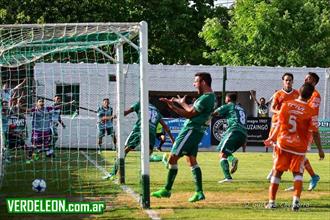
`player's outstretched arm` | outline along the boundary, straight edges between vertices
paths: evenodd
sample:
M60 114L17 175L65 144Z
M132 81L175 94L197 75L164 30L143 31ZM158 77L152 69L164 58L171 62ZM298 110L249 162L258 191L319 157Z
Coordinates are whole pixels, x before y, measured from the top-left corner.
M134 111L134 109L132 108L130 108L124 111L124 116L126 116Z
M194 109L193 105L188 105L186 102L186 94L184 97L180 97L178 94L176 99L175 97L173 100L173 102L174 102L178 103L184 110L188 112L192 112Z
M66 105L72 104L75 103L75 100L72 100L72 101L64 103L62 103L56 106L58 108L60 108Z
M14 86L13 91L17 90L21 88L22 88L22 87L26 82L26 80L27 82L26 77L22 82L15 87Z
M173 136L169 128L165 122L161 119L160 122L163 127L164 131L168 134L170 138L172 143L174 143L174 141L175 141Z
M186 104L187 106L185 107L188 107L187 110L183 108L180 108L174 105L174 102L178 103L179 102L183 102L184 100L185 99L180 97L181 99L182 100L178 100L177 98L166 99L168 98L161 98L158 100L165 102L171 110L172 110L176 113L183 117L187 118L191 118L199 114L194 108L193 106L188 106L190 105ZM187 111L188 110L190 111Z
M271 104L273 100L273 96L271 96L271 97L266 103L266 105L270 105Z

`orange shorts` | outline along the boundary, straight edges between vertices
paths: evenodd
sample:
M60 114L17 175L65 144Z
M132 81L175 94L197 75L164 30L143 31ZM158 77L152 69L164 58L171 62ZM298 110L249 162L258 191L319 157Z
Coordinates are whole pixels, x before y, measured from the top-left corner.
M298 155L288 152L285 151L277 147L274 148L275 153L274 162L274 169L283 172L289 170L292 172L303 173L304 169L304 165L305 155Z

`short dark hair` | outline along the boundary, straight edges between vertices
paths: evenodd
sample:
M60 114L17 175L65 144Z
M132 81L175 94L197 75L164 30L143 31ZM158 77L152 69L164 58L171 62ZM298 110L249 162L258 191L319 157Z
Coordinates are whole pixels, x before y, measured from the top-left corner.
M265 101L267 100L263 97L262 96L259 100L261 101L263 99Z
M229 97L232 102L236 102L237 100L237 93L227 93L226 96Z
M109 98L104 98L103 101L107 101L105 100L109 101Z
M315 86L319 81L319 76L314 72L308 72L308 76L309 74L315 81Z
M201 78L201 80L205 81L206 84L210 87L211 87L212 81L212 79L210 73L206 72L197 72L195 75L196 78L197 76Z
M293 81L294 77L293 74L288 72L286 72L282 75L282 79L283 81L285 76L290 76L292 79Z
M299 90L300 94L301 97L308 100L312 95L314 91L314 86L308 83L304 83L300 88Z
M39 97L38 99L37 97L37 101L44 101L44 98Z

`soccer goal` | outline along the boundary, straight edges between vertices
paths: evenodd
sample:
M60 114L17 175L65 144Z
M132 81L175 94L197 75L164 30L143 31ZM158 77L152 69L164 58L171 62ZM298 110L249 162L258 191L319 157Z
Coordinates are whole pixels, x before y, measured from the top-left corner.
M113 164L115 158L119 158L119 183L125 183L125 163L124 142L137 116L124 117L124 110L139 100L141 104L141 148L139 160L141 188L141 202L143 207L150 207L149 184L148 92L147 81L148 49L147 22L138 23L88 23L66 24L32 24L0 25L0 63L1 71L0 84L2 88L1 103L1 129L0 174L2 185L1 193L15 195L25 195L31 193L31 184L34 179L44 179L48 186L43 195L54 194L60 192L64 195L78 195L82 198L98 195L103 191L97 187L107 188L110 181L102 180ZM102 119L102 107L113 110L114 119ZM106 100L110 103L108 107L103 105ZM108 129L112 122L113 129Z

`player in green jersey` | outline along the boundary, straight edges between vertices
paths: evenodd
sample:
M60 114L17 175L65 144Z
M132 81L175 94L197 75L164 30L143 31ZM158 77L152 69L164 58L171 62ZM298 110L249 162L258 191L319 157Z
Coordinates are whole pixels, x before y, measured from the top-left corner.
M140 106L140 102L137 102L128 109L124 111L124 117L133 112L136 112L138 119L135 124L125 143L125 157L132 150L133 150L140 144L141 140L141 119ZM163 121L162 116L159 111L154 105L150 104L149 104L148 108L149 114L149 138L150 156L153 152L153 148L155 144L156 134L156 127L158 123L160 123L168 134L173 144L174 140L174 139L167 124ZM107 179L111 179L117 174L119 167L118 162L119 164L119 160L117 159L114 165L110 174L102 178Z
M237 93L228 93L225 100L226 104L216 109L213 113L214 116L219 115L226 118L227 120L228 127L221 140L217 148L220 153L219 155L220 159L220 167L221 167L225 177L224 180L219 181L219 183L229 182L233 181L230 173L234 173L237 169L238 159L233 156L233 153L245 144L247 138L246 119L246 112L241 105L236 104L237 97ZM229 171L229 165L228 161L232 163L232 167Z
M171 153L168 161L169 165L169 169L166 183L164 188L152 193L151 196L159 198L166 197L170 197L172 187L178 171L178 166L177 162L184 154L187 158L187 162L191 168L195 184L195 194L187 201L194 202L205 199L202 186L202 173L196 159L198 151L198 146L204 134L204 132L209 126L212 111L213 111L215 103L215 95L211 87L212 79L209 73L201 72L195 74L194 86L198 91L199 97L192 106L186 103L186 96L182 97L167 99L162 97L160 100L165 102L169 108L181 116L187 118L171 150ZM180 107L176 106L175 104L182 106Z

